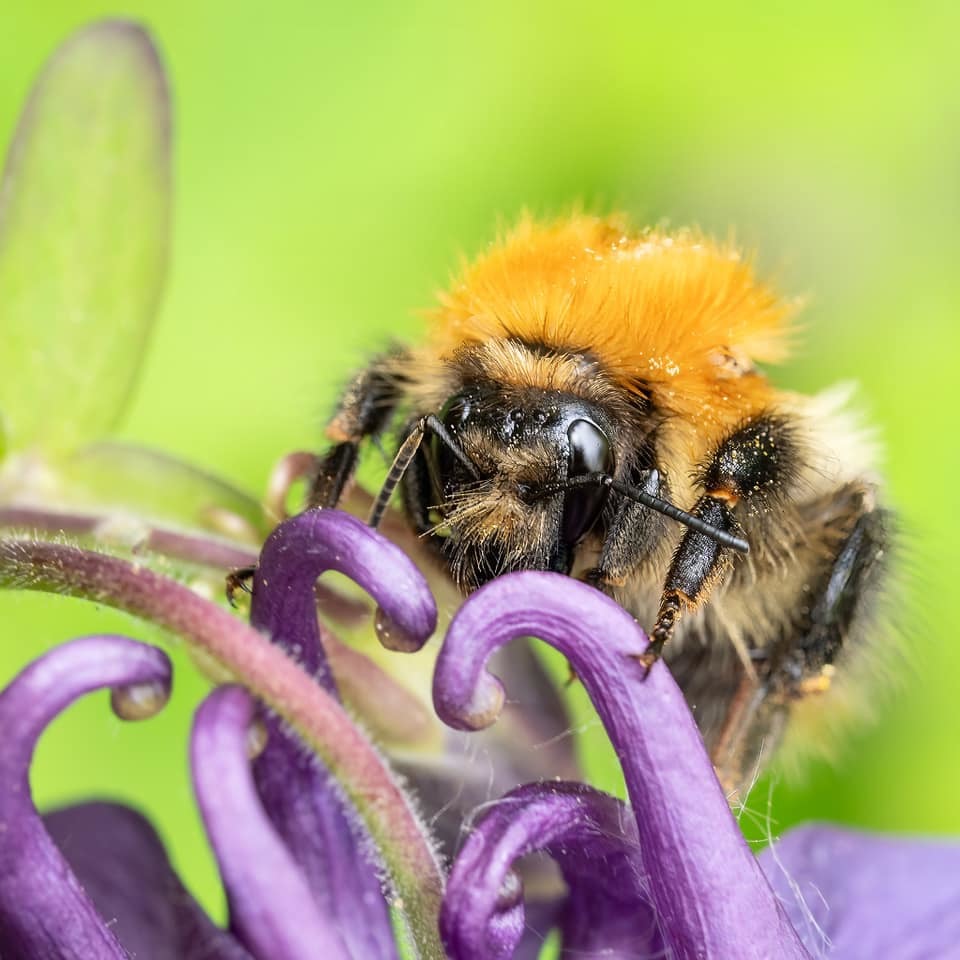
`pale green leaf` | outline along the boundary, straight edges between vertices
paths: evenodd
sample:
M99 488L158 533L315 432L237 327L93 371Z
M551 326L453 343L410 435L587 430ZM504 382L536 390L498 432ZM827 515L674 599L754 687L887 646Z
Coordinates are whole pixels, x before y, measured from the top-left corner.
M114 20L96 23L75 33L56 51L40 75L22 115L10 149L0 194L0 404L10 449L39 448L50 455L65 452L111 429L122 411L137 374L162 287L167 258L170 191L170 131L169 98L164 71L149 36L134 23Z
M190 464L158 451L117 442L100 442L84 448L63 462L57 472L58 483L48 504L54 508L72 507L99 511L112 508L131 512L154 521L192 529L202 529L259 544L272 529L259 501L227 481Z

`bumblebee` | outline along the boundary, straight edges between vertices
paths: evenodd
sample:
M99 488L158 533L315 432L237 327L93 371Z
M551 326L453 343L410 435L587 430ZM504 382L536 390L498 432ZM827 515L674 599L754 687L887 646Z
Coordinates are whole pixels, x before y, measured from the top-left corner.
M737 250L690 231L631 231L621 220L578 216L543 225L527 218L466 267L432 312L424 345L390 350L351 381L326 431L332 446L320 459L311 494L312 505L337 506L352 478L363 442L396 433L400 447L370 517L376 525L399 484L406 518L464 593L507 571L546 569L585 579L621 604L650 632L649 663L662 652L689 702L724 783L744 784L766 741L777 741L798 699L828 688L836 665L859 645L885 565L891 514L879 504L872 450L837 390L813 397L781 391L756 366L783 360L791 346L794 307L760 282Z

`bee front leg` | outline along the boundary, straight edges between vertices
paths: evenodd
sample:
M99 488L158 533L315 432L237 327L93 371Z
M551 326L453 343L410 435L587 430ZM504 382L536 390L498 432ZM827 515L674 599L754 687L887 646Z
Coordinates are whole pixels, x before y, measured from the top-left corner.
M665 580L656 620L650 633L650 645L641 660L648 668L658 659L665 644L669 639L683 611L695 609L705 599L716 584L722 581L732 565L731 551L706 534L688 528L675 553ZM739 536L741 532L730 503L726 498L713 494L707 494L698 501L691 513L721 531Z
M705 491L690 513L722 532L738 535L740 528L735 512L739 510L749 514L768 514L785 497L798 461L797 445L788 422L777 416L765 414L746 421L723 440L699 472L698 483ZM711 590L725 577L732 565L731 551L706 534L688 527L675 553L665 581L656 620L651 631L651 643L643 659L648 666L658 658L683 612L697 607L707 598Z
M336 444L318 459L316 470L311 480L306 507L337 507L355 472L362 440L368 437L376 438L386 429L402 396L402 378L396 373L396 362L401 355L398 350L378 358L351 381L340 400L325 433ZM249 584L256 567L248 567L230 572L226 578L226 596L232 607L239 589L249 593Z

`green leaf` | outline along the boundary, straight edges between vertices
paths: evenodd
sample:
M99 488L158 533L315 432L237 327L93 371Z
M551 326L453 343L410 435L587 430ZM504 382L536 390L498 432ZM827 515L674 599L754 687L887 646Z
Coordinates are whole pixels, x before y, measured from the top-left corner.
M8 449L38 448L49 454L61 454L109 430L121 414L135 380L161 292L167 259L170 194L170 112L166 77L152 41L137 24L112 19L93 24L72 35L49 59L28 100L12 142L0 192L0 409L4 415Z
M259 545L273 526L266 520L260 501L225 480L162 452L113 441L91 444L64 461L57 472L57 484L48 505L53 508L70 507L97 510L108 508L125 510L154 521L213 532ZM35 484L29 502L38 503Z

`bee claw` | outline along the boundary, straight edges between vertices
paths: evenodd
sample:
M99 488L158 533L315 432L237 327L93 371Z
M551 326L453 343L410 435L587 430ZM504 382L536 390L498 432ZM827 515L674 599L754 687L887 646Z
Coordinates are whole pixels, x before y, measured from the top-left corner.
M564 689L569 689L575 682L579 681L579 677L575 669L569 661L567 662L568 676L564 684Z
M643 679L646 680L654 664L661 658L662 652L663 642L655 639L649 643L646 652L630 657L644 668L644 672Z
M237 609L236 594L240 591L252 596L252 589L251 582L256 570L256 566L250 566L235 569L226 575L225 592L227 601L232 608Z

